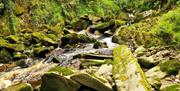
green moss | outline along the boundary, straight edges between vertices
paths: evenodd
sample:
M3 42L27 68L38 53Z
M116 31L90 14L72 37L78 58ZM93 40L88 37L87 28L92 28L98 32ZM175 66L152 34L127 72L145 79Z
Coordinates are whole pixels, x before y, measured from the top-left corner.
M136 90L140 89L146 91L150 91L152 90L151 87L147 81L147 80L140 66L137 61L137 60L131 52L131 51L128 47L124 45L121 45L119 46L113 50L113 61L114 59L113 66L113 78L114 78L116 83L117 91L121 91L132 90L136 89ZM126 84L136 85L137 86L129 87L125 87L127 86ZM136 77L138 76L139 78L137 79ZM133 75L135 76L132 76Z
M180 62L175 60L171 60L167 61L160 63L160 68L162 71L167 73L168 74L173 74L178 72L180 68Z
M48 72L54 72L59 74L63 76L67 76L73 74L74 72L72 69L58 66L54 67L48 70Z
M33 89L30 84L24 83L20 83L12 86L10 86L4 90L2 91L33 91Z
M179 32L180 28L179 26L180 22L180 16L179 11L180 13L180 8L177 8L177 9L170 11L162 16L159 20L157 24L152 30L151 32L156 35L157 35L163 39L161 40L164 40L167 44L178 43L178 44L180 43L180 39L179 34L180 36L180 30Z
M33 32L33 34L32 35L40 41L49 42L47 43L55 44L57 42L47 36L47 34L43 32Z

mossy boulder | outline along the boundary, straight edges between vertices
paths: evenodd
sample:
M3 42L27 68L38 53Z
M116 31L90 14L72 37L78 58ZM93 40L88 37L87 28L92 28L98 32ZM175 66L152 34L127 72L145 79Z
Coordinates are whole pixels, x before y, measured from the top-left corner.
M146 68L152 68L155 64L155 62L152 56L148 57L139 57L138 59L138 63L139 63L141 67Z
M113 54L113 61L114 59L113 65L113 69L112 71L114 80L115 80L117 91L125 91L132 90L137 91L135 90L140 91L152 91L152 89L146 78L146 77L141 68L140 65L139 65L137 60L131 52L131 51L128 47L124 45L122 45L118 46L118 47L114 49Z
M0 52L0 63L7 63L11 61L12 61L12 57L8 50L4 49L3 48Z
M26 48L24 44L22 43L18 43L12 44L8 42L8 41L4 39L0 39L0 48L4 48L13 49L15 51L24 51Z
M71 76L71 80L72 78L73 80L79 82L77 83L81 83L81 84L94 89L94 90L101 91L113 91L112 88L113 87L110 87L105 84L108 84L103 81L89 74L85 73L77 73L79 74L75 74Z
M62 38L62 45L60 46L64 46L68 44L68 45L72 45L80 43L92 43L96 41L94 38L91 38L83 34L69 33L71 34L68 34L63 37Z
M33 89L30 84L26 83L21 83L17 84L10 86L7 88L2 91L33 91Z
M48 36L46 33L42 32L33 32L32 36L34 36L36 38L37 42L46 42L52 44L56 44L56 41L55 41L49 37Z
M81 85L74 81L70 79L59 75L54 73L46 73L42 78L42 83L40 89L40 91L78 91L78 89L79 89Z
M166 72L168 74L176 74L180 69L180 62L176 60L168 60L170 61L165 61L159 64L161 71Z
M45 57L45 54L49 52L55 48L52 46L47 47L45 46L38 46L40 47L35 47L34 49L34 53L36 56Z

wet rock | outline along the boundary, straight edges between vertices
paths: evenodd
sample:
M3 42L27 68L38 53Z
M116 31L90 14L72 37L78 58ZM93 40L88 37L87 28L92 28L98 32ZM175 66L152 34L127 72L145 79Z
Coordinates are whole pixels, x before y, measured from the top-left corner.
M113 68L113 77L115 81L117 89L117 91L150 91L152 90L151 87L147 81L146 77L145 76L145 75L140 67L140 65L139 65L137 60L131 52L129 48L128 47L124 45L120 45L120 46L114 49L113 54L113 61L114 59Z
M46 73L42 78L42 82L41 86L40 91L78 91L78 89L79 89L81 85L72 80L62 76L52 73Z
M160 63L160 67L161 71L166 72L168 74L176 74L180 69L180 62L176 60L170 60L168 61L167 61Z
M97 42L99 41L95 42L93 48L97 48L95 49L102 48L107 48L108 47L106 43L104 42Z
M27 68L28 66L28 65L26 61L26 59L21 59L17 61L16 64L16 65L21 67L22 68Z
M11 61L12 61L12 59L11 55L6 49L2 49L0 52L0 63L7 63Z
M10 86L7 88L2 91L33 91L33 89L30 84L26 83L21 83L14 85Z
M139 63L141 67L146 68L152 68L155 64L155 62L152 56L148 57L139 57L138 59L138 63Z
M122 38L117 35L114 35L112 38L112 42L114 43L121 44L126 43L121 39Z
M112 88L106 85L108 83L105 83L101 80L90 75L86 73L77 73L79 74L75 74L71 76L71 80L72 78L73 80L78 82L81 83L81 84L94 89L98 91L113 91Z
M102 34L103 33L108 29L112 26L111 25L110 22L104 22L96 25L92 25L90 28L91 31L99 30Z
M173 85L165 87L166 88L161 89L161 91L179 91L180 89L180 84L173 84Z

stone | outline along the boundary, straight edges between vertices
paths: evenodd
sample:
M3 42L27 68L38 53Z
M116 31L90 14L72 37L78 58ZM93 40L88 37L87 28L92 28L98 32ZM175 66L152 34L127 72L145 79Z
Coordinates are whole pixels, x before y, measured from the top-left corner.
M104 33L104 31L105 31L111 27L111 26L110 22L104 22L96 25L92 25L90 28L90 30L94 30L92 31L97 30L98 30L102 33Z
M152 56L148 57L140 57L136 59L138 59L138 63L139 63L141 67L146 68L152 68L155 64L155 62Z
M70 68L58 66L54 67L48 70L48 72L54 72L58 74L63 76L67 76L73 74L75 71Z
M141 68L137 60L134 56L131 51L128 47L124 45L120 45L120 46L114 49L113 54L113 61L114 59L113 65L113 69L112 71L114 80L115 80L117 91L152 91L152 89L146 78L146 77Z
M178 72L180 69L180 62L176 60L170 60L162 62L159 64L161 71L165 72L170 75L171 74L179 73Z
M32 35L33 36L36 38L37 38L37 43L38 41L38 40L43 42L47 42L51 44L56 44L56 41L49 37L48 36L46 33L42 32L33 32Z
M111 59L107 60L109 59L100 60L102 59L80 59L81 65L84 66L98 66L106 63L111 61Z
M149 83L152 84L150 85L156 89L160 89L161 84L160 80L167 76L168 74L164 72L163 73L160 69L160 66L156 66L148 70L145 74Z
M74 81L66 77L58 75L59 74L51 73L46 73L42 78L42 85L41 83L40 91L78 91L78 89L79 89L81 85Z
M77 83L81 83L81 84L96 90L99 91L113 91L111 86L110 88L109 85L103 81L102 82L102 78L101 80L93 76L91 76L91 75L84 72L85 73L78 73L71 76L70 78L73 79L73 80L79 82Z
M147 53L147 49L142 46L139 46L134 52L135 55L138 56L142 56L146 51Z
M12 59L11 55L6 49L2 49L0 52L0 63L7 63L11 61L12 61Z
M4 91L33 91L33 89L30 84L26 83L20 83L18 84L17 84L10 86L3 90Z

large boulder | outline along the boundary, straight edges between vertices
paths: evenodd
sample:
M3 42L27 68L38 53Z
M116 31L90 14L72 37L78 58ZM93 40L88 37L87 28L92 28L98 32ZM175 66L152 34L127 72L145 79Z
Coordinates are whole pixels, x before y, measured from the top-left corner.
M79 89L81 85L74 81L70 79L59 75L54 73L46 73L42 78L42 82L41 86L40 91L78 91L78 89Z
M120 45L120 46L114 49L113 54L114 58L113 61L114 59L113 68L113 76L116 84L117 90L118 91L150 91L152 90L151 87L147 81L147 80L139 64L138 63L137 59L135 58L131 52L131 51L128 47L124 45Z

